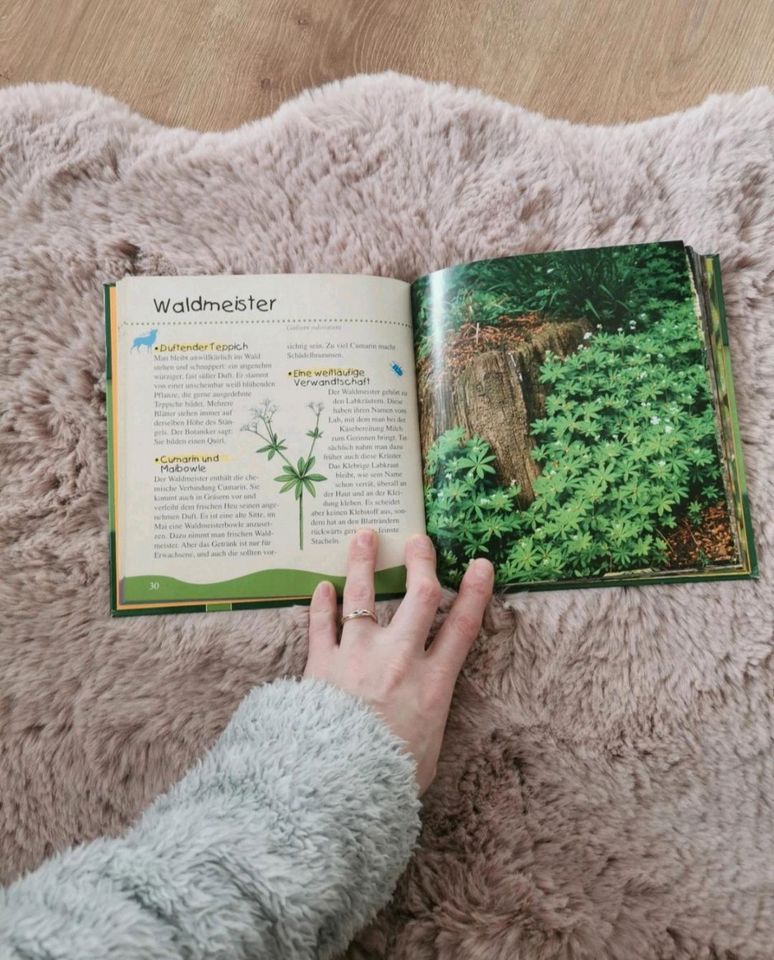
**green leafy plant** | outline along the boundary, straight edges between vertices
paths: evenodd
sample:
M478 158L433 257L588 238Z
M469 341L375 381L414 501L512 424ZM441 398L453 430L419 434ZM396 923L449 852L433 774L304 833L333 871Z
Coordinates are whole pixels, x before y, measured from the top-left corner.
M305 434L311 441L306 457L299 457L294 465L286 455L287 445L274 429L273 420L278 408L268 400L264 400L260 407L251 409L251 420L242 426L242 430L254 433L264 442L264 446L257 449L257 453L266 455L270 462L276 455L284 461L281 474L273 478L280 486L280 493L292 492L298 504L299 528L299 548L304 549L304 521L303 502L305 493L316 497L316 484L326 481L326 476L312 471L316 462L313 452L317 441L323 435L319 427L323 404L319 402L312 402L307 405L315 416L314 426Z
M714 418L692 302L663 303L645 332L600 330L590 334L579 349L564 360L547 353L540 379L550 386L545 417L532 421L533 455L542 471L533 484L536 499L522 511L515 506L516 487L504 487L497 481L493 455L485 440L456 429L445 432L432 446L426 458L426 500L428 531L438 544L440 569L449 582L457 583L470 559L484 553L494 561L499 584L601 576L613 572L646 568L661 569L668 563L667 534L684 514L695 520L722 495L722 486Z
M493 465L494 457L488 444L479 437L466 437L464 429L456 428L443 433L429 450L426 460L426 472L429 482L425 488L426 500L427 530L437 544L439 571L447 582L458 583L468 561L475 556L488 555L495 564L501 560L508 536L520 530L521 518L515 505L519 490L515 484L505 488L498 483Z

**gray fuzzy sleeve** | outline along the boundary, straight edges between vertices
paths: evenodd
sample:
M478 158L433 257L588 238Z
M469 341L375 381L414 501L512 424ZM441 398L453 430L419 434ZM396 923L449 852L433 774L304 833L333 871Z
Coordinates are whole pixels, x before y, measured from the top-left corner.
M387 900L407 862L418 833L418 801L413 761L380 718L363 703L325 682L282 680L255 689L242 703L212 750L171 790L157 800L123 839L101 839L57 856L0 893L0 958L73 960L155 958L326 958L338 953Z

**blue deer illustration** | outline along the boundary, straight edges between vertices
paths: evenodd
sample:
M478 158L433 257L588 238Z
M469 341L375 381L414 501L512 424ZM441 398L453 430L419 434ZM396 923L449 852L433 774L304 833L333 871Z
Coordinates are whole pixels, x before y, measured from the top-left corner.
M139 336L134 339L132 345L131 350L138 349L142 346L146 346L149 352L156 340L158 331L156 327L150 331L150 332L143 336Z

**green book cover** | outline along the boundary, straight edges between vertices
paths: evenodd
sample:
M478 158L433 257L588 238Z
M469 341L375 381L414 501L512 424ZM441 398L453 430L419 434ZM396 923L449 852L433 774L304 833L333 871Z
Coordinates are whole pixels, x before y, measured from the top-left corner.
M114 615L225 610L305 602L322 578L343 588L346 543L353 530L369 525L383 532L376 582L379 597L399 596L406 586L401 546L410 533L426 530L437 546L440 580L453 589L472 557L492 558L503 592L756 577L757 573L718 260L672 242L518 256L463 264L423 276L411 284L387 278L326 275L243 277L130 277L105 287L111 606Z

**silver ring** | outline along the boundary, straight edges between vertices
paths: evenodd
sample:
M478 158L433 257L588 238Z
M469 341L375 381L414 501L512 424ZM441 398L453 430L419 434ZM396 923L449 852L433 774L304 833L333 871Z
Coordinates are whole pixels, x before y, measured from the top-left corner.
M378 623L376 612L372 610L364 609L357 609L342 617L342 624L350 620L361 618L370 618L376 623Z

